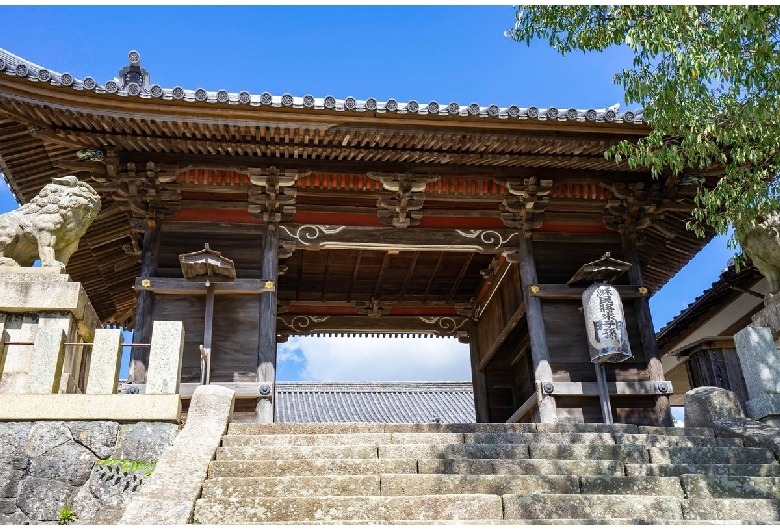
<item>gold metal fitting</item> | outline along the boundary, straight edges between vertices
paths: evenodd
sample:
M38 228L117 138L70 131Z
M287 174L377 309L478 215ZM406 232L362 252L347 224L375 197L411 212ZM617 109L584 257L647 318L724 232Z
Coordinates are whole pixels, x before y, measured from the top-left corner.
M151 286L151 282L150 279L146 278L141 281L141 283L142 287L147 288Z

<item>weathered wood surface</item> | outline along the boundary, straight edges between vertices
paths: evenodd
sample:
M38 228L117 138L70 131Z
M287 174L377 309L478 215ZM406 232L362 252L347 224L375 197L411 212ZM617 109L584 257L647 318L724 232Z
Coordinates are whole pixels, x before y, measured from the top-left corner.
M212 381L239 382L256 381L256 366L258 343L258 323L260 311L260 296L215 296L213 328L211 375ZM206 296L188 296L168 295L159 296L155 305L154 318L158 320L182 320L186 331L182 368L182 382L200 382L201 371L199 346L204 343L204 319L206 304Z
M733 341L733 337L724 337L720 338L711 338L700 341L677 352L680 357L687 357L685 360L692 388L704 386L714 386L733 391L737 396L744 409L746 401L749 399L740 362Z
M280 241L292 243L297 249L317 250L322 249L411 250L418 251L469 252L500 253L512 245L516 245L519 237L517 230L502 228L479 229L461 228L410 228L401 230L391 227L382 228L367 226L345 226L285 223L280 226Z
M610 395L663 395L672 393L673 389L671 382L667 381L663 382L667 385L668 391L662 392L658 389L659 382L640 381L628 382L620 382L608 381L607 385ZM598 396L599 394L597 382L555 382L553 395L569 395Z
M566 285L556 284L537 284L531 287L529 294L532 297L554 300L581 300L585 288L570 287ZM629 285L613 285L622 299L633 299L645 297L649 297L650 293L643 286Z
M526 315L526 309L525 302L521 302L519 306L508 320L499 334L495 338L491 344L489 350L480 358L478 369L483 370L493 358L497 351L504 343L511 332L520 321Z
M349 334L374 333L391 335L413 335L417 334L435 336L467 336L469 317L457 316L396 316L392 315L380 316L354 315L306 315L282 314L277 316L278 329L287 333L300 335L319 334Z
M257 381L274 384L276 380L277 336L277 295L275 291L265 294L260 298L259 333L256 370L257 374ZM278 226L274 223L269 223L266 227L263 237L262 260L261 272L264 277L276 284L278 275L279 262L278 258L279 238ZM257 421L261 423L273 423L273 416L274 404L272 399L260 399L257 404L256 415Z
M636 318L648 366L650 381L660 381L664 379L664 371L661 362L648 300L642 298L634 300L634 306L636 313ZM628 271L629 282L638 286L643 284L641 264L636 245L636 239L629 233L621 232L624 259L634 265ZM673 425L669 400L668 396L656 396L656 411L662 425L669 426Z
M538 394L534 393L529 397L526 400L506 421L506 423L517 423L526 416L534 411L539 405L539 398Z
M133 336L133 343L151 343L151 338L155 298L153 292L138 292L137 297L135 321ZM161 235L159 223L152 222L148 224L143 241L141 272L141 277L150 277L155 275L158 264ZM146 381L146 374L149 358L149 348L132 347L130 357L130 366L127 379L132 382L141 383Z
M533 360L535 381L547 381L552 380L552 373L543 313L540 299L525 296L526 317L530 342L531 356ZM538 284L532 241L521 237L518 249L519 258L520 276L524 293L528 293L531 285ZM555 397L545 396L539 403L539 410L541 423L549 423L557 421Z
M477 336L477 327L473 322L469 324L468 330L470 337L469 345L470 347L470 359L476 419L478 423L490 422L486 381L485 373L478 368L481 356L479 349L479 342Z
M205 281L191 281L180 278L148 277L141 277L136 279L134 290L141 292L151 292L161 295L175 295L206 296ZM263 293L275 291L275 284L272 280L260 279L246 279L240 278L230 282L210 282L214 287L214 295L255 295L259 296ZM150 285L144 285L147 280ZM273 284L268 284L269 280Z

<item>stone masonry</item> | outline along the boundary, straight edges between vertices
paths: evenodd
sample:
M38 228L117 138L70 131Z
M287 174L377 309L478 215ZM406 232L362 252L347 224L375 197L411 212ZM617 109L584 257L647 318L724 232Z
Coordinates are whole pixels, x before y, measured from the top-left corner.
M121 423L109 421L41 421L37 422L0 422L0 524L22 524L56 522L61 509L67 505L74 512L76 524L111 524L117 522L132 495L141 488L146 480L150 467L142 467L136 471L125 469L110 460L129 460L137 462L154 463L177 436L179 428L175 423L154 422Z

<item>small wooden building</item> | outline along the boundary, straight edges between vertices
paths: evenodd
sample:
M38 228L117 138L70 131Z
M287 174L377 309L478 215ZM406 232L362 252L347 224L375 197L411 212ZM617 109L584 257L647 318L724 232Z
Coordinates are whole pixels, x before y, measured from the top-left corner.
M184 320L187 337L182 381L199 381L206 288L183 279L178 256L210 246L235 262L236 282L215 285L211 382L275 384L276 343L293 334L359 334L449 336L470 344L477 421L601 421L594 369L589 357L580 297L583 290L564 285L581 266L607 253L634 265L617 286L623 299L633 359L606 367L615 421L670 425L669 402L647 300L706 243L685 230L696 185L668 176L654 181L648 171L604 158L605 149L623 140L634 141L650 131L640 114L614 109L545 108L448 103L240 93L156 86L134 51L117 78L106 82L50 71L0 49L0 166L18 200L26 202L55 175L76 174L100 191L104 207L67 267L73 278L83 283L102 321L135 329L134 342L147 342L153 319ZM145 349L132 352L131 380L142 384L146 366ZM258 417L269 422L274 414L268 387L258 403Z

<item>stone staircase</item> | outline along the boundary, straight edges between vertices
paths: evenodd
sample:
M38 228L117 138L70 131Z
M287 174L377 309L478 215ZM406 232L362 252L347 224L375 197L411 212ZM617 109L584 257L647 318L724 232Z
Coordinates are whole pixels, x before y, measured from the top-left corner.
M711 429L643 427L634 425L568 424L236 424L231 424L209 469L193 519L204 524L248 523L393 524L468 523L489 524L615 524L652 523L656 524L780 522L780 465L771 450L743 446L741 439L716 437Z

